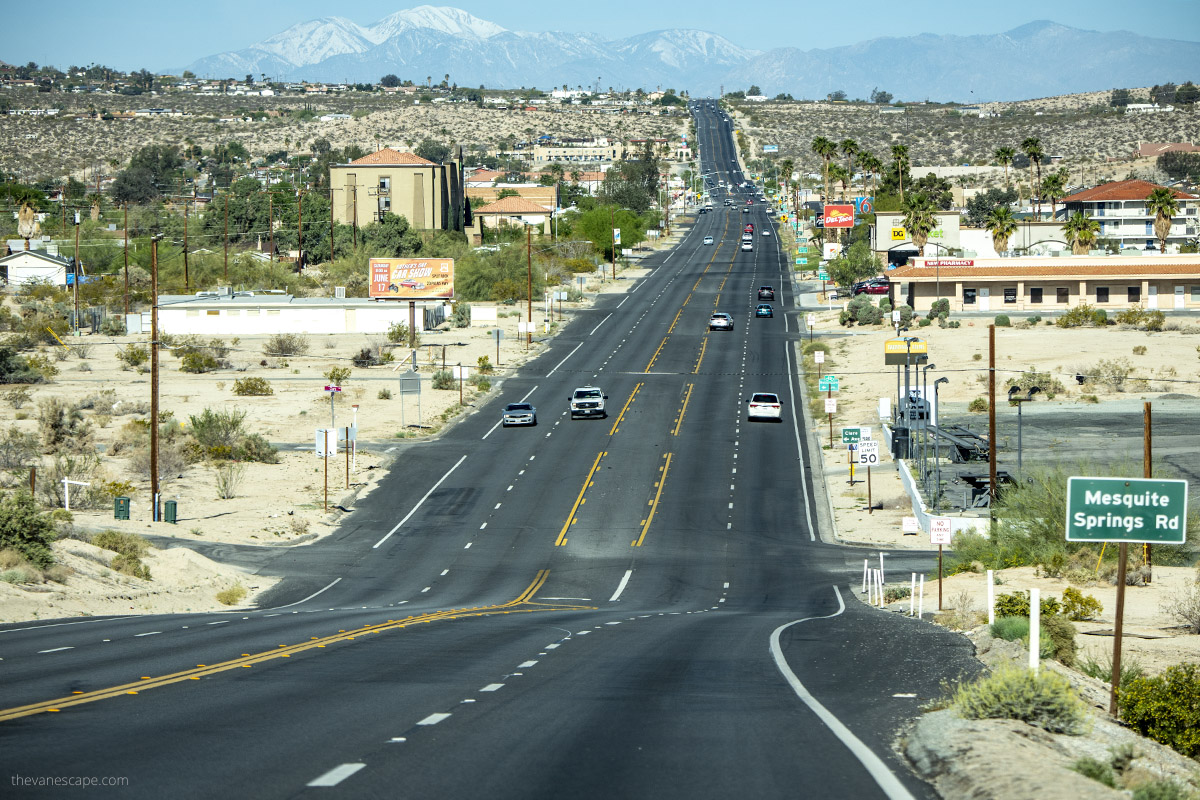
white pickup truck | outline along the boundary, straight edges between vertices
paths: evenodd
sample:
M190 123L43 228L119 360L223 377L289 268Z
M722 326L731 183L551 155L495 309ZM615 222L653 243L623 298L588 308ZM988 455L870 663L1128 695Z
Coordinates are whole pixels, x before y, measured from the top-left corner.
M605 402L609 397L598 387L580 387L575 390L569 400L570 418L597 416L603 418L607 416Z

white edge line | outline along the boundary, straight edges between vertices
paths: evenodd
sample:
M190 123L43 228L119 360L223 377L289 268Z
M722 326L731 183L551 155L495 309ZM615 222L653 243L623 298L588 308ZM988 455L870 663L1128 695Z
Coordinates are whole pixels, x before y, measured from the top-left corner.
M581 341L574 349L547 374L547 378L554 374L555 371L564 363L581 347L583 343Z
M770 651L777 667L799 699L810 708L859 761L888 798L892 800L916 800L882 760L808 691L790 668L782 652L780 638L782 632L793 625L812 620L827 619L841 615L846 609L838 587L833 586L839 605L839 611L829 615L805 618L782 625L774 630L770 637Z
M610 598L608 602L614 602L619 599L620 596L623 592L627 585L632 573L632 569L625 572L614 593Z
M111 618L92 619L82 621L62 623L54 623L42 625L0 630L0 634L10 633L50 628L86 624L92 624L101 622L116 621L126 619L130 619L130 617L113 617Z
M365 767L366 763L346 763L332 769L306 784L309 787L330 787L338 785L339 783Z
M342 578L339 577L324 587L301 600L282 606L277 607L270 609L265 609L265 611L274 611L293 607L304 603L318 596L338 583ZM217 623L207 623L210 624L219 624Z
M377 549L385 542L410 519L435 490L464 462L468 455L464 454L455 465L448 470L430 489L402 520L374 545L372 549Z
M602 325L606 323L608 319L612 316L612 311L606 317L591 330L588 335L590 336L594 334Z
M809 495L807 481L804 470L804 462L799 431L799 423L796 411L796 402L794 385L795 381L792 377L792 369L790 359L792 348L789 342L785 355L789 377L788 385L791 401L793 421L793 428L798 452L799 470L802 486L802 494L807 522L810 534L810 541L816 541L815 530L813 523L811 505L809 501Z

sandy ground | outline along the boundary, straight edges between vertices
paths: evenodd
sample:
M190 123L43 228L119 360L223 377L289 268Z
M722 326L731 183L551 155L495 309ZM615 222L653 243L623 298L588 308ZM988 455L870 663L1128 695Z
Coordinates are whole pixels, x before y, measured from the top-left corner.
M160 385L161 409L184 423L207 408L244 410L247 430L260 433L281 450L279 464L249 463L233 499L218 500L215 465L201 462L162 476L162 499L178 501L178 524L152 523L148 475L137 472L124 452L108 454L123 425L148 414L119 415L121 405L149 402L150 375L122 369L115 352L129 341L147 342L149 337L84 336L77 340L92 346L85 360L73 354L57 365L60 371L54 381L29 387L32 398L19 409L0 404L0 428L38 434L38 403L53 396L72 402L105 390L114 392L95 407L82 412L93 433L101 464L90 480L121 480L133 482L130 521L115 521L111 499L86 510L73 506L74 526L83 532L107 529L174 537L181 546L154 551L146 560L153 577L150 582L115 574L105 568L113 553L96 554L88 544L69 538L54 544L60 562L75 572L64 583L0 584L0 621L108 613L163 613L221 608L214 593L239 583L249 590L245 604L276 581L215 563L184 548L193 541L280 546L308 543L333 531L353 503L376 486L392 461L389 452L408 438L436 436L461 413L472 413L488 396L465 384L461 407L458 390L433 390L430 381L446 347L446 365L475 365L480 356L498 359L491 328L503 328L498 365L490 393L503 392L503 377L546 348L549 339L580 310L591 306L599 293L625 293L646 270L633 266L618 270L618 281L589 279L581 303L563 303L563 318L548 332L539 332L528 349L517 328L524 308L500 306L500 324L424 333L419 356L423 381L421 396L400 396L393 365L354 369L337 401L337 427L352 423L356 403L359 445L347 477L345 450L329 462L328 512L325 508L323 462L314 453L315 429L330 424L330 403L323 374L383 337L360 335L311 336L308 356L286 358L287 366L262 367L261 337L241 337L228 357L235 368L197 375L179 372L179 360L163 354ZM238 397L231 394L234 379L257 376L269 380L275 393L265 397ZM6 474L7 487L27 482L27 470ZM38 469L43 478L52 458L44 455ZM380 398L382 389L391 389L391 399ZM542 319L542 309L534 308L535 321Z

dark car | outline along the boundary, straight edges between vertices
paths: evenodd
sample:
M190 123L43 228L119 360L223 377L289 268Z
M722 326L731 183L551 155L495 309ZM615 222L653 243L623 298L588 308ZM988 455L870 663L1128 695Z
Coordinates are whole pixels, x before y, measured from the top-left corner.
M771 305L763 303L756 306L755 313L755 317L773 317L773 309Z
M867 294L872 295L885 295L889 293L889 285L887 282L879 283L867 282L869 283L853 286L852 291L853 295Z
M766 286L759 287L757 295L759 300L775 300L775 292L773 288L774 287Z

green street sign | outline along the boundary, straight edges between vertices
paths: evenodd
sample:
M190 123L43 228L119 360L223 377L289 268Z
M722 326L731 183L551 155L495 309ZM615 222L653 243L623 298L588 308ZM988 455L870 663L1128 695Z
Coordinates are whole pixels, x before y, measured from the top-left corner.
M818 271L818 279L825 281L829 280L828 272L824 271Z
M839 391L839 381L837 377L832 375L827 375L820 378L818 382L818 387L819 391Z
M801 265L807 262L805 258L799 258L799 257L795 259L795 264L797 265Z
M843 444L858 444L861 440L861 429L858 427L843 427L841 432Z
M1070 477L1068 482L1066 541L1111 542L1146 542L1164 544L1182 544L1186 541L1188 487L1186 480Z

